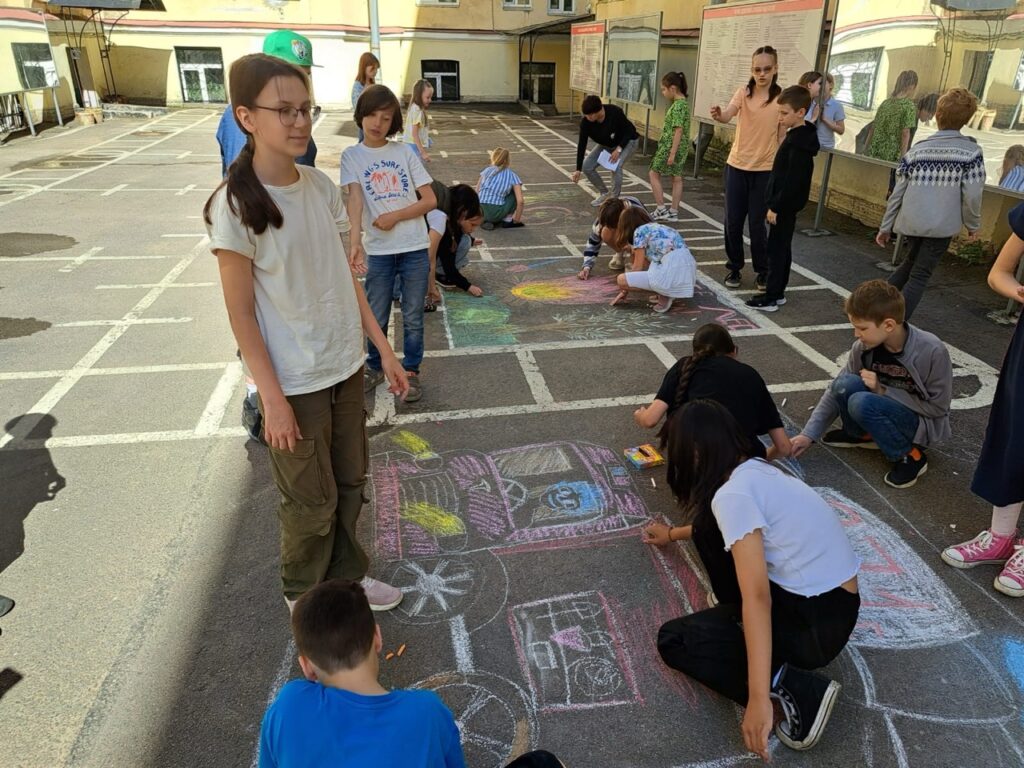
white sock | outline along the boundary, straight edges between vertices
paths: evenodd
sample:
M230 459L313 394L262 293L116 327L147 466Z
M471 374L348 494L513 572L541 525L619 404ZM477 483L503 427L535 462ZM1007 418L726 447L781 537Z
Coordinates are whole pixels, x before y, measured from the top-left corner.
M1015 532L1017 524L1024 502L1020 502L1000 507L993 506L991 529L994 534L1000 536L1010 536Z
M511 215L506 217L502 220L505 222L511 222L513 221L513 217Z

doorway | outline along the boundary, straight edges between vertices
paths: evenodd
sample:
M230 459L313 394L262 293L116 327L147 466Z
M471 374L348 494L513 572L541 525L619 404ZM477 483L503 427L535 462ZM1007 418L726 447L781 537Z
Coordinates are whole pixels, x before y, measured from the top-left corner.
M461 97L460 90L459 62L454 60L421 60L421 75L423 79L431 82L434 88L434 94L433 99L437 101L460 101Z
M556 65L551 63L525 62L520 64L520 99L529 102L540 105L553 105L555 101L555 77Z

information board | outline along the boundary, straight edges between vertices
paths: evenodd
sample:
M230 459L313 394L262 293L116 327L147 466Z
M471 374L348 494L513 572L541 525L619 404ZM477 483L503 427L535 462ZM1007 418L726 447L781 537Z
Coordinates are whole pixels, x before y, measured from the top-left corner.
M662 16L660 12L652 15L615 19L608 22L607 41L605 96L615 101L634 104L653 109L659 92L659 78L658 69Z
M591 94L601 94L606 21L573 24L571 28L570 89Z
M710 121L710 108L714 105L725 106L736 90L750 79L751 54L759 47L770 45L779 52L779 84L783 87L797 83L801 74L815 68L821 41L826 0L778 0L773 2L761 2L705 6L703 11L692 113L695 117Z

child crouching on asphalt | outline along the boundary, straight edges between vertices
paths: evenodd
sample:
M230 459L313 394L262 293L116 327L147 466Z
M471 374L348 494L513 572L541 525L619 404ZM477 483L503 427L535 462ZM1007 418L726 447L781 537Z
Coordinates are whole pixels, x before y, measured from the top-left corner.
M658 313L667 313L676 298L692 298L696 280L696 263L679 232L670 227L650 221L650 217L646 210L630 207L622 212L617 229L618 248L630 248L633 256L632 271L617 276L620 292L611 303L615 305L625 300L630 290L650 291L655 295L653 310Z
M600 207L583 253L583 266L576 276L581 280L587 280L592 271L602 244L607 244L616 250L609 262L609 269L618 271L625 269L625 262L629 257L628 250L619 250L616 239L616 231L621 214L628 207L635 207L646 212L646 208L640 200L630 195L606 200Z
M952 395L952 366L949 353L942 341L932 334L905 322L905 301L898 288L878 279L860 284L846 300L845 308L856 337L845 368L823 394L801 434L792 439L793 457L799 456L816 440L833 447L879 449L892 464L892 468L884 477L885 483L896 488L909 488L928 470L925 447L951 436L950 411ZM841 428L824 432L837 416L841 419Z
M476 187L483 212L483 228L489 230L499 225L503 228L517 228L525 226L522 220L524 201L521 178L510 168L511 161L509 151L502 147L497 147L490 152L491 165L481 171Z

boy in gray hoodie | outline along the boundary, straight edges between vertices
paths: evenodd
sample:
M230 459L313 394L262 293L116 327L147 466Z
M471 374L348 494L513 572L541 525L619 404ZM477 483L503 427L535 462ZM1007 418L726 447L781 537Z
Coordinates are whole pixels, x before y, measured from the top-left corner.
M791 440L793 457L799 456L816 440L833 447L879 449L894 466L883 478L889 486L901 488L911 487L928 468L924 447L951 435L949 416L952 396L952 366L949 353L942 341L932 334L905 323L904 299L897 288L881 280L871 280L858 286L845 301L845 308L856 337L845 368L823 394L801 434ZM837 416L841 419L842 428L825 432Z
M911 147L902 158L896 169L896 182L876 239L879 246L886 247L894 231L906 237L909 249L906 258L889 279L889 283L902 290L906 303L906 320L910 318L921 298L930 277L953 237L965 226L972 240L980 226L983 188L986 176L982 149L972 137L964 136L960 131L977 110L977 98L964 88L952 88L939 99L935 116L940 130Z

